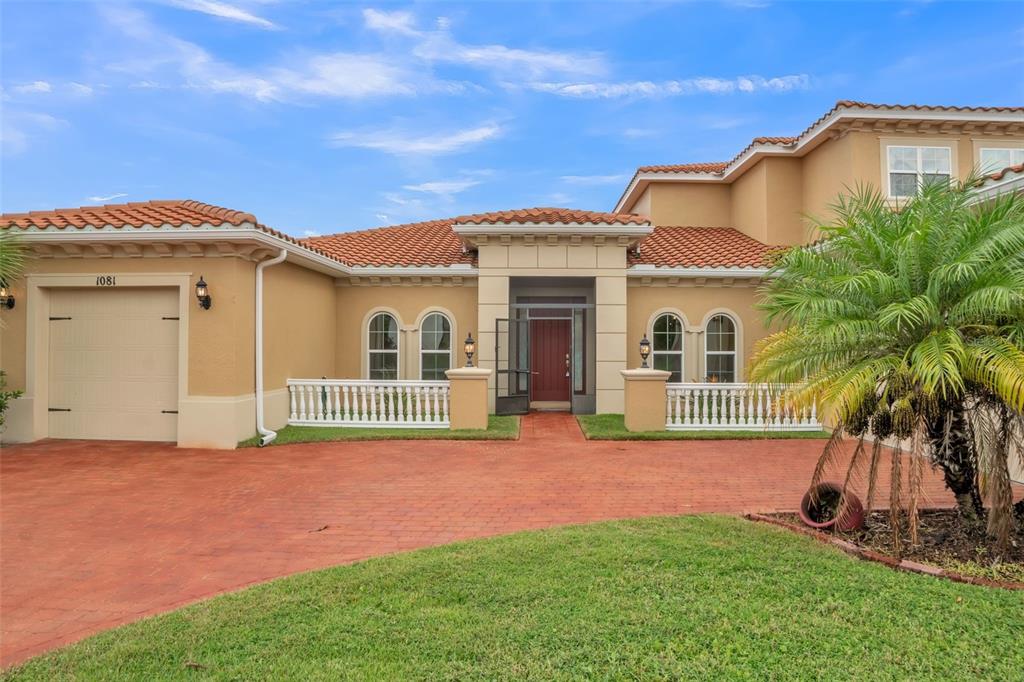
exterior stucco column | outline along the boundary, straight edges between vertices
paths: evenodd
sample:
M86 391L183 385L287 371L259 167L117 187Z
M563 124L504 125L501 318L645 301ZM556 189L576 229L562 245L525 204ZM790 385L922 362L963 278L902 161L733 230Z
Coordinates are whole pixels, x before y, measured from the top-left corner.
M667 371L650 369L621 370L624 381L624 418L627 431L636 432L665 430L666 420L666 383L671 373Z
M477 363L480 368L492 370L489 374L487 380L486 405L489 412L493 413L495 409L496 364L496 320L509 317L509 276L494 276L481 274L478 280L478 320L475 335L477 342Z
M624 266L621 274L596 276L595 282L596 354L596 413L622 413L624 409L624 386L622 372L627 366L627 282Z
M446 375L450 382L450 403L449 412L450 426L451 430L466 429L486 429L488 425L488 410L486 397L489 379L494 372L490 369L475 367L465 367L447 370Z

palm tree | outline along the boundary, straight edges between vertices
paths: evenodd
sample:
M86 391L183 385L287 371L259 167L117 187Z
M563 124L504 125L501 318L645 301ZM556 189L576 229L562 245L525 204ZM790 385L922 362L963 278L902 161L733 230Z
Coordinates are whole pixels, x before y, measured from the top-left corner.
M780 256L763 289L759 305L769 320L785 327L760 342L750 372L752 381L787 383L789 398L798 404L818 403L837 427L819 462L812 481L817 484L827 465L838 456L843 433L859 439L846 475L846 485L867 469L869 508L872 504L883 439L894 437L911 449L908 495L901 496L903 449L893 451L890 511L894 528L899 527L904 497L908 499L910 541L917 540L917 507L925 457L941 469L967 526L984 517L983 498L989 502L988 530L1006 543L1014 520L1008 466L1011 457L1024 458L1018 445L1024 442L1024 196L1009 194L985 203L975 203L971 190L978 183L974 177L961 184L926 186L905 204L894 207L876 190L863 186L836 201L834 222L818 226L822 238L813 245L791 249ZM874 446L865 448L866 435L874 436Z

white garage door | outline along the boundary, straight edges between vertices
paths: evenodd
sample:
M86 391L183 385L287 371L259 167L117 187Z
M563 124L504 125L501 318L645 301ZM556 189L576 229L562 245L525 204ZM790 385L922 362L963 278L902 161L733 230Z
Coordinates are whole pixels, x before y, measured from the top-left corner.
M53 438L176 441L178 390L178 291L172 288L126 288L122 289L54 289L51 293L49 332L49 435Z

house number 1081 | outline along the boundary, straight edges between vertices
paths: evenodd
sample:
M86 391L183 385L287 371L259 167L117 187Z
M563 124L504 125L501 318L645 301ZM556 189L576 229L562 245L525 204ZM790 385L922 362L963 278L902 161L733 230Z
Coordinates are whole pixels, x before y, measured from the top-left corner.
M107 275L103 276L96 276L96 286L116 286L116 277L112 275Z

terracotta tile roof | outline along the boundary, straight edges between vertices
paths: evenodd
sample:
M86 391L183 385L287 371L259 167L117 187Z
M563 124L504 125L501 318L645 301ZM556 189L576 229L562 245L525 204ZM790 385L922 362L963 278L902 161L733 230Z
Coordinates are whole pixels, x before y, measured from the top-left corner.
M639 244L639 253L631 253L628 259L629 265L645 264L663 267L767 267L770 254L782 247L766 245L732 228L716 227L672 226L659 226Z
M729 161L710 163L692 163L672 165L642 166L637 169L637 173L650 172L695 173L722 173L733 163L755 145L767 144L788 146L796 143L816 126L827 119L840 109L856 108L878 110L892 110L897 113L903 111L944 111L990 113L1020 112L1024 113L1024 107L978 107L956 106L903 105L877 104L848 100L840 100L828 111L816 120L797 136L764 136L756 137Z
M0 214L0 226L24 229L34 227L42 229L53 228L59 229L93 227L98 228L111 227L115 228L151 226L155 227L211 224L217 226L227 224L238 226L244 223L257 224L256 218L252 214L215 206L192 200L158 200L153 201L16 213Z
M649 217L627 213L613 213L561 208L540 207L539 208L518 209L462 216L452 220L457 224L563 224L578 225L582 224L637 225L649 225Z
M318 248L347 264L358 266L438 266L475 263L475 253L465 249L462 240L453 230L454 225L515 224L558 224L575 225L583 224L648 225L647 217L631 214L619 214L555 208L532 208L467 215L445 219L391 226L304 239L302 243Z
M452 229L454 218L385 227L304 239L301 243L322 250L338 260L353 266L435 266L474 263L474 253L466 251L460 238Z
M695 163L668 165L662 165L642 166L637 169L637 172L656 172L701 173L717 173L723 171L727 166L729 162L704 162L702 163Z

